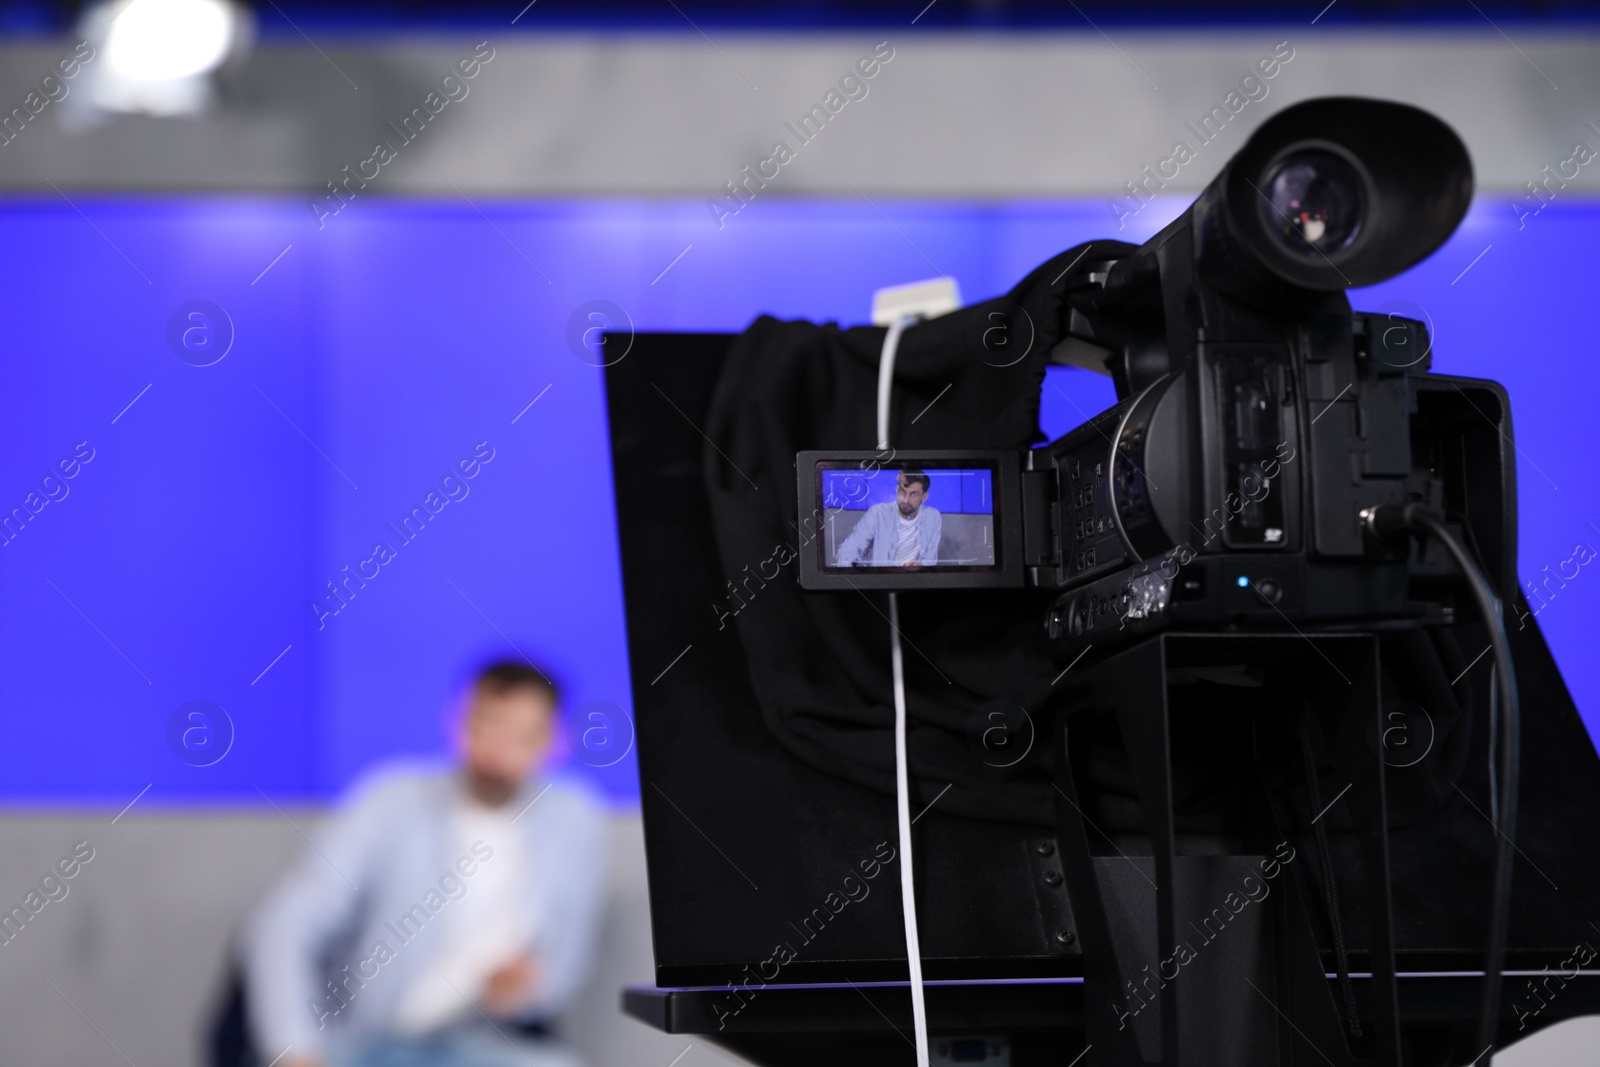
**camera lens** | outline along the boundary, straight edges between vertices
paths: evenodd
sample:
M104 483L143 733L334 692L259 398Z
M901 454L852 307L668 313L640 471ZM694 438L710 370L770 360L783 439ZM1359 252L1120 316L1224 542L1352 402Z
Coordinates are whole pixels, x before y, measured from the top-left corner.
M1309 150L1291 154L1273 168L1264 186L1261 213L1264 224L1284 248L1304 256L1327 255L1349 246L1360 231L1365 211L1365 197L1362 179L1346 161L1327 151Z

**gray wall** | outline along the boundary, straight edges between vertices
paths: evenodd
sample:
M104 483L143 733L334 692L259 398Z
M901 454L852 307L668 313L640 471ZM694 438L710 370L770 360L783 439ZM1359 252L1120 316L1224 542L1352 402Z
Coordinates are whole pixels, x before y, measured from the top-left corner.
M992 516L942 513L941 536L939 548L939 561L946 562L957 560L972 561L976 564L993 564L993 544L990 536L993 520ZM841 544L866 514L865 510L841 510L830 511L826 516L829 544L835 546Z
M90 1067L130 1062L138 1067L192 1067L201 1063L201 1032L220 990L228 944L245 913L302 848L320 816L312 811L143 816L136 809L112 824L114 812L10 817L0 821L0 900L9 910L76 842L89 841L95 855L69 882L66 897L48 904L0 953L0 1067ZM617 815L612 820L612 881L597 969L566 1025L571 1038L594 1067L664 1066L689 1045L695 1046L677 1067L710 1067L737 1062L701 1041L659 1034L621 1014L618 1005L622 986L653 981L641 827L637 815Z
M888 40L895 56L761 195L1010 197L1113 193L1192 136L1185 131L1284 40L1295 55L1214 142L1179 172L1170 189L1197 190L1269 111L1295 100L1333 93L1385 97L1424 105L1453 123L1472 149L1481 189L1514 190L1565 158L1579 137L1600 148L1600 135L1584 124L1600 118L1600 33L1517 29L1513 44L1493 29L1388 32L1379 37L1300 22L1281 27L1186 33L1117 30L1109 42L1093 32L949 34L911 28L774 38L714 33L715 47L696 33L621 37L486 31L459 38L325 39L321 51L276 42L257 51L233 81L226 106L204 119L125 118L86 133L67 134L57 121L75 98L50 105L0 152L0 189L113 189L313 191L355 164L432 90L449 67L487 37L495 58L378 177L366 194L492 195L575 194L717 195L744 165L759 163L798 118L877 42ZM0 107L9 112L69 48L63 43L0 46ZM1568 191L1600 189L1600 164L1583 168Z

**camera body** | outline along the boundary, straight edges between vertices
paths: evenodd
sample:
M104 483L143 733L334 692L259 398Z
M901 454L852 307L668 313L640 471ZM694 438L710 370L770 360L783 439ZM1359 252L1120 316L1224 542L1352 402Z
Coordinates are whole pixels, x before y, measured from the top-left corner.
M1344 291L1398 274L1434 250L1452 233L1471 200L1471 168L1462 142L1440 120L1403 104L1329 98L1297 105L1269 119L1185 213L1141 247L1110 241L1089 243L1059 281L1060 320L1049 360L1112 375L1120 401L1050 444L1021 453L802 453L796 458L800 513L818 521L818 538L800 546L803 588L905 589L986 586L1060 590L1043 623L1051 654L1065 660L1175 624L1208 628L1313 627L1452 619L1458 590L1452 561L1366 535L1363 511L1417 499L1454 518L1473 541L1504 598L1513 587L1515 507L1508 398L1498 383L1433 375L1429 326L1414 315L1353 312ZM996 555L983 566L944 566L944 556L905 563L891 551L840 559L835 536L854 482L881 496L886 473L933 468L982 470L996 488L988 520ZM977 346L1035 334L1004 302L987 316L1004 327L972 336Z

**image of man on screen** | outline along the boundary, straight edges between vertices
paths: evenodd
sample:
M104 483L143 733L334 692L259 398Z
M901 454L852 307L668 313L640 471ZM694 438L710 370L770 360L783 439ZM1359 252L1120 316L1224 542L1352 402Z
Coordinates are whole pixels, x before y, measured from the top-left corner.
M918 568L937 564L943 519L939 511L926 503L931 483L928 475L921 470L905 469L898 473L895 501L876 504L868 509L838 549L836 565Z

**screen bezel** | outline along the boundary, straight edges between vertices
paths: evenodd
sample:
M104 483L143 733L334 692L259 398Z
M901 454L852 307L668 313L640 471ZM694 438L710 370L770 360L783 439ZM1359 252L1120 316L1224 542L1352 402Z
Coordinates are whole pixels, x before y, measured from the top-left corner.
M1021 455L1008 450L887 450L829 451L811 450L796 454L800 585L809 590L903 590L969 588L1007 588L1023 586L1020 480ZM956 565L927 567L912 571L877 567L829 567L824 564L823 472L830 470L847 469L878 470L912 465L924 469L988 469L991 473L993 537L996 564L985 566Z

